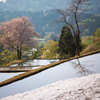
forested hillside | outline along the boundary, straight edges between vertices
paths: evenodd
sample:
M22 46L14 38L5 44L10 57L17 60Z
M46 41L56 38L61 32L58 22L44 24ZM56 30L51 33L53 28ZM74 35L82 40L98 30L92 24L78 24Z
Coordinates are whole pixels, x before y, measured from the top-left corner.
M64 8L66 3L67 4L71 1L69 0L6 0L6 3L0 3L0 7L4 10L8 10L13 11L15 10L24 11L22 10L29 11L27 10L31 11L35 11L40 10L44 11L53 9L54 8L59 8L57 7Z
M55 11L53 10L56 8L62 9L66 8L71 1L71 0L40 0L10 0L6 0L6 3L0 2L0 22L7 21L14 18L22 16L27 16L33 21L34 27L37 29L35 30L41 34L44 32L54 32L56 34L60 34L62 27L66 24L62 23L56 23L56 22L60 15ZM99 12L100 6L100 1L98 0L90 0L91 5L90 5L87 7L91 10L85 13L82 13L81 16L82 20L86 23L88 27L87 29L85 28L79 23L80 24L81 32L82 33L81 36L85 35L89 35L89 36L93 34L93 31L94 33L99 26L100 28L100 10ZM71 18L71 17L72 16L68 17Z
M6 11L0 11L0 22L7 21L11 19L16 18L19 16L19 17L22 16L27 16L33 21L34 27L37 29L35 30L41 34L44 32L54 32L56 34L60 34L62 27L66 24L64 23L56 23L57 19L58 19L59 15L56 11L52 10L48 11L45 11L45 13L42 11L37 11L33 12L27 11L12 11L14 12ZM100 15L95 15L84 13L80 14L82 15L82 20L86 23L88 28L86 29L84 26L79 23L80 24L81 32L82 33L81 36L84 35L89 35L89 36L93 34L93 32L95 32L98 27L99 29L100 25Z
M6 0L6 3L0 2L0 9L4 10L17 11L33 11L31 12L36 11L44 11L53 9L57 8L61 8L65 9L70 3L72 0ZM92 9L92 11L90 11L90 13L95 14L99 14L100 12L99 13L100 5L100 0L90 0L91 5L92 6L88 7Z

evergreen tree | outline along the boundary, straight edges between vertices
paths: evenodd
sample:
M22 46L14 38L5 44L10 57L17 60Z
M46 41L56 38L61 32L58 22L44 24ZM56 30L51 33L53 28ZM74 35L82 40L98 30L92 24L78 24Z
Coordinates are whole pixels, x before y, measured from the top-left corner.
M70 57L75 56L76 46L74 41L74 37L72 36L72 32L71 32L69 27L68 26L64 26L62 29L59 41L58 43L59 47L59 51L58 51L61 57Z

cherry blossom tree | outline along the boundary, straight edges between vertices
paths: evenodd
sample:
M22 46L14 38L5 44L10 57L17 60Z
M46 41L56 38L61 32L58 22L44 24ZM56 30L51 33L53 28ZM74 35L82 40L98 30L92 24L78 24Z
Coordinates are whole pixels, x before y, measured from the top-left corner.
M32 23L28 17L23 16L21 17L15 18L5 22L0 23L0 32L2 35L1 34L2 38L0 39L0 43L1 43L5 46L3 47L14 49L16 52L17 50L17 54L19 60L20 58L21 60L22 50L28 46L29 47L36 47L38 40L33 37L39 37L39 33L38 33L34 31L35 29L32 24Z

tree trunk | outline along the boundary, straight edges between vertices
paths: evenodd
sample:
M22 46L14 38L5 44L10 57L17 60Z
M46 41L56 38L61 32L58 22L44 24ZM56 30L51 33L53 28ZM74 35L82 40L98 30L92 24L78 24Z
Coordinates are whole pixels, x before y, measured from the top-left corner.
M19 49L17 49L17 57L19 60Z
M21 59L21 53L22 55L21 50L21 49L18 48L17 51L17 55L18 59Z
M21 51L21 47L20 49L19 52L20 50L19 55L19 59L21 59L22 52Z
M79 38L77 36L76 41L76 52L78 56L80 55L79 52L79 41L78 40Z

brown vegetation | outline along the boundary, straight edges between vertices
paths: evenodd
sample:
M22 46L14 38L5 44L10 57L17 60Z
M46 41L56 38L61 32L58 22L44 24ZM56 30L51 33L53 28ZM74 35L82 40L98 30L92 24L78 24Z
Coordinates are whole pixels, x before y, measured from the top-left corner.
M27 61L27 59L20 59L22 60L17 60L9 63L5 66L8 66L19 63Z
M100 50L100 42L97 42L95 43L91 45L90 45L84 49L81 53L82 54L84 54L94 52L98 50Z

